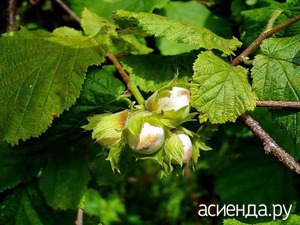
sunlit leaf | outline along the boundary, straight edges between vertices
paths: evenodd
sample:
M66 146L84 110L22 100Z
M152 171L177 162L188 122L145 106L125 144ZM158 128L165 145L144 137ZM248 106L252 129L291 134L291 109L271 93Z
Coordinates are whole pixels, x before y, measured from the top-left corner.
M168 18L153 14L147 13L140 13L130 12L122 10L117 10L113 15L114 20L123 28L125 32L133 33L138 35L147 36L153 35L157 37L162 37L175 42L189 44L194 45L198 45L198 49L202 47L208 49L217 49L227 54L232 54L241 44L236 38L230 39L225 39L218 36L209 30L205 28L195 25L182 22Z
M52 34L42 31L30 32L24 29L15 35L15 37L4 37L0 38L0 62L1 60L0 75L1 79L0 86L0 138L6 140L10 143L17 144L20 139L25 140L31 137L37 137L51 125L53 117L57 117L65 110L69 109L75 102L79 94L85 78L85 73L88 66L95 64L100 64L103 60L107 50L107 37L102 35L90 36L83 36L79 32L69 28L60 28Z
M202 52L194 64L194 70L193 81L191 87L191 103L200 113L200 122L204 122L208 120L212 123L224 123L227 121L235 121L239 115L248 110L253 110L256 105L256 96L252 91L247 76L247 70L244 68L239 66L235 67L231 66L215 55L211 52Z

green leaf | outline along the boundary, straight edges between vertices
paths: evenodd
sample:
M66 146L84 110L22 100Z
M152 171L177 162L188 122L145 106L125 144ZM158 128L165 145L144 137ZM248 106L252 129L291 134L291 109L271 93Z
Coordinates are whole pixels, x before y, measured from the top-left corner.
M233 54L233 51L237 49L241 44L237 39L225 39L218 36L209 30L205 28L199 26L178 21L168 18L153 14L147 13L140 13L130 12L122 10L117 10L119 11L114 12L113 17L115 20L124 30L123 32L127 32L145 36L154 35L157 37L163 37L168 40L180 43L192 44L193 45L198 45L198 49L202 47L208 49L217 49L227 54Z
M282 23L295 16L299 15L300 11L300 7L291 7L285 3L280 3L273 1L274 6L260 8L251 10L244 11L240 14L242 14L243 22L241 30L243 31L242 38L244 46L249 46L265 29L267 25L269 20L272 16L276 10L281 10L282 14L277 18L273 26L273 27ZM273 36L277 37L289 37L300 33L300 23L295 23L278 32Z
M50 210L44 202L43 198L37 189L37 187L33 185L29 185L31 186L22 187L15 189L10 193L4 197L0 204L0 224L11 225L55 225L55 218L52 214L51 209Z
M124 204L121 200L118 195L114 194L110 194L110 195L105 197L105 198L100 195L100 193L92 189L88 189L85 195L85 205L84 212L90 215L93 215L98 216L101 222L108 225L113 223L114 222L118 222L120 219L120 215L125 214L125 208Z
M83 28L85 34L89 36L93 36L97 34L102 29L109 35L111 39L109 49L116 54L120 53L124 54L128 53L139 54L147 54L153 51L149 48L142 41L137 39L134 35L126 34L120 34L116 32L117 26L106 19L97 15L90 11L85 8L83 11L82 16L81 24Z
M121 63L128 72L131 78L139 87L142 91L149 92L153 92L163 87L173 80L176 73L180 74L178 77L178 82L183 82L187 83L193 72L191 68L193 63L196 58L194 54L180 54L182 55L172 56L148 55L131 56L121 59Z
M117 26L107 20L102 17L101 17L85 8L82 13L81 25L84 31L84 33L88 36L95 36L102 28L106 29L108 33L114 33Z
M75 149L78 151L71 151L68 149L61 149L61 151L53 153L50 158L44 170L40 179L40 188L44 195L46 200L47 204L56 209L76 209L78 206L87 188L87 184L90 178L87 161L80 151L84 151L81 149Z
M135 35L129 34L124 34L118 33L118 36L114 37L112 37L112 44L110 47L111 51L112 51L116 54L120 53L125 54L147 54L152 52L153 51L152 49L147 47L144 39L139 39L134 36Z
M225 19L219 17L215 15L205 6L195 1L182 2L180 1L170 1L163 9L159 10L159 14L167 17L173 19L207 28L213 32L218 35L226 38L230 38L233 36L231 30L229 21ZM161 54L166 55L174 55L190 51L194 49L198 49L200 47L197 45L191 45L180 43L175 43L164 38L157 38L157 45L159 49ZM222 29L219 28L222 27Z
M129 95L124 94L125 90L124 84L114 76L115 70L115 66L104 66L100 69L95 67L90 67L87 72L87 77L83 85L80 97L77 99L76 104L71 107L69 111L65 111L59 118L55 120L53 124L41 138L43 138L45 143L47 144L55 142L64 143L68 143L78 139L84 134L81 126L87 124L87 118L94 115L110 111L112 112L119 111L125 108L128 108L130 101L127 97Z
M299 51L300 47L300 35L288 38L271 38L264 41L260 48L263 54L255 56L254 66L252 70L253 84L253 89L258 96L260 100L294 101L300 101L300 75L299 71L300 59ZM272 114L274 118L284 130L288 132L293 139L298 143L300 142L300 112L296 110L272 110Z
M3 144L0 147L0 166L1 170L0 177L0 192L14 187L22 182L27 181L38 175L39 170L42 168L45 159L45 155L35 153L33 156L32 151L25 149L13 149Z
M85 73L88 66L101 63L107 51L107 37L102 35L98 35L94 37L87 37L77 34L80 33L68 28L61 28L52 34L42 31L30 32L24 29L19 32L13 37L4 37L0 38L0 59L1 63L0 74L1 79L0 86L0 125L1 129L0 134L0 139L5 140L12 144L17 144L20 139L25 140L31 137L37 137L51 125L53 118L58 116L65 110L69 109L75 102L79 94L85 78Z
M79 16L85 7L89 9L94 11L97 14L107 19L111 19L111 13L116 10L121 9L138 12L139 11L147 12L151 12L156 8L161 8L170 0L132 0L128 1L120 0L107 0L103 1L85 0L86 1L78 0L68 0L69 3L72 9L73 9Z
M204 122L209 119L211 123L224 123L227 121L235 121L237 117L247 110L253 110L256 105L256 96L252 91L247 76L247 70L240 66L234 67L225 62L220 58L216 56L211 52L204 52L199 54L198 58L194 64L194 70L193 81L191 85L191 103L200 113L200 122Z

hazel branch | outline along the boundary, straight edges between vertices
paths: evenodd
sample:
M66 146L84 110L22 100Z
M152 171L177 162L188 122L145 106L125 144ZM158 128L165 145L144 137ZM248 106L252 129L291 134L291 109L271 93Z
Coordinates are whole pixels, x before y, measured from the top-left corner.
M284 149L275 142L265 130L261 127L257 121L253 119L250 115L244 113L239 117L258 139L262 142L264 149L267 154L272 154L275 156L290 169L294 171L300 175L300 166L292 156L287 153ZM271 28L275 20L280 14L282 12L275 12L271 19L270 19L266 30L260 34L258 38L247 48L238 56L231 62L231 66L235 66L244 61L247 56L252 53L255 49L259 47L263 40L271 36L277 32L283 29L300 20L300 16L296 16L273 28ZM279 107L292 108L299 108L299 102L290 102L268 101L257 101L257 106Z
M143 105L145 101L139 90L135 84L130 78L126 72L122 67L116 56L111 52L108 55L108 57L110 60L114 65L118 71L121 77L126 84L128 88L137 100L138 104Z
M256 104L256 106L260 107L264 107L281 108L287 108L296 109L300 109L300 102L298 101L299 102L283 101L257 101Z
M263 40L271 36L277 32L283 29L300 20L300 15L294 17L275 27L271 29L265 31L261 33L257 39L247 48L238 56L231 62L232 67L233 66L235 66L239 64L244 61L245 57L246 57L252 53L255 49L259 47Z
M272 154L275 156L290 169L294 171L299 174L300 174L300 166L295 160L292 156L291 156L281 147L274 141L266 131L264 131L257 121L253 119L250 115L246 114L242 114L239 118L243 121L245 125L249 127L249 128L256 137L258 137L263 144L264 148L266 154Z
M79 16L77 16L77 14L73 11L61 0L56 0L57 3L71 16L72 16L79 24L81 20Z
M16 24L16 0L9 0L8 3L7 10L8 14L7 25L7 31L17 31L18 29L17 25Z

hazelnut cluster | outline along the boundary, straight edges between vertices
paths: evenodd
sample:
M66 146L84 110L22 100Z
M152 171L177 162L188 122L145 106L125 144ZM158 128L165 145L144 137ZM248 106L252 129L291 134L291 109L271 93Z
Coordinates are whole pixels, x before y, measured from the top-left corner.
M196 161L199 154L199 147L198 142L193 140L196 134L182 127L181 124L192 119L196 115L190 112L190 93L188 89L181 87L164 87L151 95L145 102L143 109L139 109L135 108L131 110L127 109L114 114L109 113L97 115L88 119L90 123L82 127L87 130L92 130L92 137L101 145L109 149L125 146L127 148L144 157L155 155L162 151L164 156L167 160L167 164L188 164L192 158ZM197 151L197 153L193 157L193 151Z

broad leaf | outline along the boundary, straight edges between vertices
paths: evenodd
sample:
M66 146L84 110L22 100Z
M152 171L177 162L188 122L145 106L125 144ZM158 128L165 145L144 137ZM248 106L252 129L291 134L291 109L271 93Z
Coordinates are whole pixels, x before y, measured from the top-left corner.
M220 58L216 56L211 52L205 52L200 54L194 65L194 70L193 81L191 85L191 103L200 113L200 122L204 122L208 120L212 123L224 123L227 121L235 121L239 115L248 110L253 110L256 105L256 96L252 91L247 76L247 70L240 66L234 67L225 62Z
M208 49L217 49L227 54L233 54L233 51L237 49L241 44L237 39L225 39L218 36L209 30L205 28L199 26L178 21L168 18L153 14L147 13L140 13L130 12L122 10L117 10L113 15L114 20L124 29L124 32L134 33L135 34L145 36L153 35L157 37L162 37L174 42L190 44L194 45L198 45L198 49L202 47Z
M196 57L194 54L180 54L182 55L172 56L146 55L132 56L121 59L123 65L129 73L132 80L138 85L140 89L146 92L153 92L163 87L171 81L178 72L179 76L178 81L187 82L191 76L193 72L191 68L194 61Z
M49 205L56 209L76 209L78 206L87 188L87 184L90 178L87 161L80 151L84 151L82 149L78 149L71 151L68 149L61 149L61 152L55 152L50 158L44 170L40 179L40 188L44 195L47 203Z
M72 8L79 16L85 7L93 11L97 14L107 19L111 19L111 13L116 10L121 9L138 12L139 11L147 12L151 12L156 8L161 8L170 0L132 0L128 1L120 0L107 0L103 1L103 0L98 1L92 0L84 0L86 1L78 0L67 0Z
M65 110L69 109L75 102L79 94L85 78L85 74L87 67L93 64L100 64L103 60L107 50L107 37L99 34L90 37L82 36L79 32L69 28L60 28L52 34L44 31L29 32L23 29L13 37L4 37L0 38L0 59L1 63L0 74L1 79L0 86L0 125L1 129L0 134L0 139L5 140L12 144L17 144L20 139L25 140L31 137L37 137L51 125L53 118L58 116Z
M39 171L42 167L45 159L45 155L35 153L34 155L32 150L26 149L12 149L7 146L3 144L0 147L0 166L1 170L0 177L0 192L14 187L22 182L27 181L37 176Z
M37 189L36 185L32 185L28 186L22 187L15 189L1 200L0 205L0 224L11 225L52 225L56 224L56 219L52 214L51 210L44 202L43 198Z
M109 111L113 112L118 111L121 109L127 108L130 103L128 96L124 94L125 90L124 84L114 76L115 70L115 66L104 66L100 69L95 67L90 67L87 72L87 77L83 85L80 97L77 99L76 104L71 107L69 111L65 111L60 118L54 121L53 126L41 137L45 138L45 141L49 141L49 135L51 137L50 142L57 138L57 141L67 142L78 139L83 134L81 126L87 123L87 117L97 114Z
M164 8L158 11L158 14L170 18L204 27L210 30L216 34L222 37L226 38L230 38L233 36L231 30L230 24L228 20L217 16L212 13L212 11L202 4L199 4L199 2L193 1L170 1ZM192 45L182 43L178 43L170 41L164 38L157 38L156 42L161 54L166 55L174 55L190 51L194 49L198 49L200 47L196 44ZM222 29L219 28L222 27Z
M254 66L252 70L253 84L253 89L258 96L260 100L294 101L300 101L300 71L299 73L300 57L299 53L300 45L300 35L288 38L272 38L264 41L260 48L263 54L257 55L254 62ZM296 110L286 110L272 110L273 117L290 135L296 142L300 143L300 112Z

